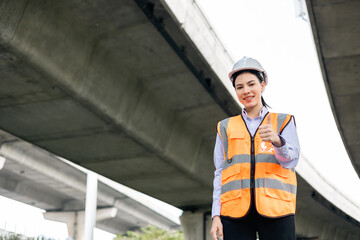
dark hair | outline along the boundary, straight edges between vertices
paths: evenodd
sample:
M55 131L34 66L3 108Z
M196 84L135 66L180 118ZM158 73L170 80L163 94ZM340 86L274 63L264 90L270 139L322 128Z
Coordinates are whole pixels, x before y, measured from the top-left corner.
M260 83L262 83L264 81L264 77L263 73L256 70L248 69L244 70L242 70L234 73L231 77L233 87L235 88L235 81L238 76L243 73L249 73L253 74L258 78ZM265 101L263 97L264 96L261 96L261 100L264 107L271 108Z

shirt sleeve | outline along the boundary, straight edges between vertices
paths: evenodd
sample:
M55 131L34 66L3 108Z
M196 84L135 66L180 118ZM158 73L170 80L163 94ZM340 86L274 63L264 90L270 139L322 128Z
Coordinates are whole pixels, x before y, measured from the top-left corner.
M212 214L212 218L215 216L219 216L220 214L221 202L220 204L221 184L221 180L222 166L224 158L224 151L222 141L219 135L217 133L216 140L214 151L214 162L215 168L213 186L213 193Z
M289 124L284 128L282 132L279 136L281 139L285 144L279 148L275 147L275 155L277 159L284 168L288 168L288 169L296 167L297 164L299 160L300 146L296 129L296 127L294 121L294 120L293 116Z

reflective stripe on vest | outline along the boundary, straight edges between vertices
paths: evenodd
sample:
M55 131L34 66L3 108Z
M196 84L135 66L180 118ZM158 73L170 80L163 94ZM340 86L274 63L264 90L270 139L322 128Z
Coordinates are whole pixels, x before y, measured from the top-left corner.
M259 214L270 217L279 217L295 213L297 183L294 169L286 169L281 166L275 156L275 151L273 145L269 142L263 142L257 132L253 138L255 162L253 165L256 169L254 178L251 181L251 152L252 138L241 115L221 120L218 125L218 132L222 140L224 148L224 158L221 179L222 183L221 194L221 215L237 218L244 216L250 208L251 196L250 190L251 186L255 186L255 198L256 208ZM292 116L285 114L271 113L271 125L279 135L290 121Z

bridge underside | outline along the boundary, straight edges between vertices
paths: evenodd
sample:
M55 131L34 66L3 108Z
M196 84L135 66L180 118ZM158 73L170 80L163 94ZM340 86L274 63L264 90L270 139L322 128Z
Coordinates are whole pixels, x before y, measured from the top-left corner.
M360 176L360 137L359 130L360 108L360 86L359 82L360 56L360 16L359 12L360 8L360 1L350 1L321 0L313 1L307 0L307 6L320 64L329 99L336 122L347 152L358 175Z
M238 112L240 107L234 102L227 102L230 96L196 48L176 24L160 3L155 5L150 1L117 0L107 1L41 1L8 1L0 3L0 99L0 127L10 133L116 181L181 208L196 208L209 205L211 200L213 163L212 154L217 122L229 114Z

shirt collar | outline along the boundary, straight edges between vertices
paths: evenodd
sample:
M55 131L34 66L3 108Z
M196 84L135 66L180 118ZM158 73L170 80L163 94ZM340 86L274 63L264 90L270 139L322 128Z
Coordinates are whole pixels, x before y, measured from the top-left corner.
M260 117L262 120L264 117L268 112L268 110L264 105L263 107L260 111L259 116L257 117L255 118L259 118ZM250 119L248 116L246 111L244 110L246 109L242 109L242 116L245 118Z

